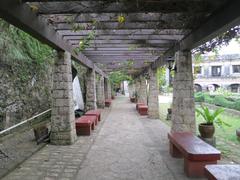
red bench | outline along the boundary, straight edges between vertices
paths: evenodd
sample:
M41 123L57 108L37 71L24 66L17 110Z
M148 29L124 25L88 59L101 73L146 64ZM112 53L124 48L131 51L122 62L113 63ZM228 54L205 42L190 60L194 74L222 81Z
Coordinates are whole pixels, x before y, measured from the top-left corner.
M111 99L106 99L105 102L105 107L110 107L111 105Z
M205 168L205 174L208 179L209 180L215 180L222 179L231 180L229 179L235 180L240 179L240 165L232 164L228 164L224 165L206 165Z
M96 116L97 118L96 122L95 123L97 126L98 121L101 121L101 111L99 110L90 110L86 112L85 115L88 116Z
M136 103L136 98L134 97L130 97L130 102L134 103L135 101Z
M138 112L138 107L141 105L145 105L145 103L139 102L137 103L136 104L136 109Z
M191 133L187 132L177 132L173 133L169 133L168 135L170 147L170 153L172 157L179 157L177 158L183 157L184 159L184 170L187 176L192 177L204 177L204 169L205 165L210 164L216 164L218 159L219 160L220 160L221 152L216 149Z
M76 119L75 123L76 127L76 131L77 135L91 135L91 131L94 130L95 126L95 122L97 118L96 116L81 116L81 117Z
M138 111L140 115L148 115L148 106L146 105L139 105L138 107Z

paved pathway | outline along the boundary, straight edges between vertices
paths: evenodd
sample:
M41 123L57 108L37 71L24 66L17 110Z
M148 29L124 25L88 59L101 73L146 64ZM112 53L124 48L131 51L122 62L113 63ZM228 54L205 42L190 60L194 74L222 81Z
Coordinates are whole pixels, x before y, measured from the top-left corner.
M183 173L183 160L171 158L168 153L168 148L167 133L169 128L159 120L151 120L146 117L139 116L135 109L135 104L130 104L127 97L118 97L114 102L110 113L104 112L104 120L98 128L96 132L90 137L79 137L76 143L71 146L56 146L48 145L42 149L25 162L18 168L3 179L11 180L18 179L25 180L29 179L33 180L37 179L56 180L54 179L65 180L73 179L84 180L176 180L187 179Z

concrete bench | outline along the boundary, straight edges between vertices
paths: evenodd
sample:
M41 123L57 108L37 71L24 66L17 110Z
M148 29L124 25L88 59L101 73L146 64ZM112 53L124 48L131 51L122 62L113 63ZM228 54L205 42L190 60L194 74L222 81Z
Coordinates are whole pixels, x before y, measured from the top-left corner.
M105 102L105 107L110 107L111 105L111 99L106 99Z
M140 115L148 115L148 106L146 105L139 105L138 107L138 111Z
M86 112L85 115L88 116L96 116L97 117L97 121L95 123L97 126L98 121L101 121L101 111L99 110L90 110Z
M81 117L76 119L75 123L76 127L76 131L77 135L91 135L91 131L95 129L95 123L97 119L97 117L95 116L81 116Z
M204 169L205 165L210 164L216 164L218 159L219 160L220 160L221 152L216 149L191 133L187 132L178 132L174 133L169 133L168 135L170 147L170 153L172 157L176 157L178 158L183 157L184 159L184 170L187 176L192 177L204 177Z
M208 179L209 180L231 180L229 179L235 180L239 180L240 178L240 165L231 164L227 164L225 165L206 165L205 168L205 174Z
M145 103L139 102L137 103L136 104L136 109L138 112L138 107L141 105L145 105Z

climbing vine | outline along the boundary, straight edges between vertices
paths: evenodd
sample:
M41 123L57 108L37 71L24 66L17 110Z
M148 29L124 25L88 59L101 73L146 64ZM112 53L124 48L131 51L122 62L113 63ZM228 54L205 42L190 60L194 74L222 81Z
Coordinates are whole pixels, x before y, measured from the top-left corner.
M209 41L204 44L193 50L193 53L199 53L204 54L211 51L216 51L217 49L218 48L225 45L228 45L231 40L235 38L237 39L237 41L239 40L240 36L240 26L238 26L231 28L231 29L224 33Z
M132 80L131 76L130 76L124 71L114 71L116 72L112 72L109 74L109 78L111 82L113 85L117 85L121 83L121 82L127 80L125 81L130 81Z
M22 81L26 81L28 79L33 77L35 72L40 72L44 73L46 68L49 64L53 63L53 59L55 55L54 51L48 46L41 43L37 40L26 33L18 29L4 21L0 19L0 49L1 59L0 61L1 65L8 65L8 67L11 67L11 71L15 72L18 65L19 67L19 77Z

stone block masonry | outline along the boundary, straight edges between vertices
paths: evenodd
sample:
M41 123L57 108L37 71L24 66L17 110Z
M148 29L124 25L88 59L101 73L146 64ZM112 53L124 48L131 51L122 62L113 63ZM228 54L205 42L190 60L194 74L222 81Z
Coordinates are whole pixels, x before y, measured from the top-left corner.
M104 86L104 77L102 76L101 75L98 81L96 86L97 96L97 107L102 108L106 107L105 106L105 101Z
M95 109L97 108L96 101L97 101L96 96L96 79L95 75L96 77L95 70L93 69L88 69L86 77L87 77L86 82L86 110L90 110Z
M107 83L107 87L108 87L107 91L108 95L108 99L111 99L112 97L112 90L110 81L108 79Z
M189 51L178 51L175 55L176 66L176 70L173 82L173 94L172 115L171 119L172 121L172 129L170 129L174 132L186 131L195 133L196 129L195 118L195 110L194 93L193 84L192 63L191 52Z
M159 119L159 103L158 99L159 93L158 82L156 72L156 70L149 69L149 78L150 76L149 83L149 91L148 108L148 112L149 118Z
M73 144L76 138L75 120L74 113L73 95L72 82L71 56L71 53L59 51L57 57L55 61L53 73L53 96L52 103L51 132L50 139L52 144L59 145L66 145Z
M147 89L146 80L143 75L142 77L141 75L140 80L140 85L139 92L138 96L139 94L138 98L138 102L142 102L146 104L147 104Z

